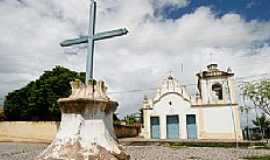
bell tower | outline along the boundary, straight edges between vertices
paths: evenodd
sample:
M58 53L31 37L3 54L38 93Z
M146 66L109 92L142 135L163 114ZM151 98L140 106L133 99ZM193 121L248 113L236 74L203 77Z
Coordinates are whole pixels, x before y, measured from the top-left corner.
M222 105L229 104L235 104L237 103L235 91L235 87L234 74L230 68L227 69L227 71L223 71L219 69L217 64L209 64L206 71L203 71L197 74L198 80L198 86L200 103L203 104L224 104Z

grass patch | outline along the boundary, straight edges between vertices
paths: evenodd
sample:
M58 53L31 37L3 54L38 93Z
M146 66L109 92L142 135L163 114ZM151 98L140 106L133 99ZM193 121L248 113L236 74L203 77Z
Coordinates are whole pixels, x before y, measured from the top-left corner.
M270 156L256 156L254 157L247 157L243 159L250 160L270 160Z
M174 148L178 149L176 148L192 147L216 147L227 148L231 148L235 147L235 144L233 143L216 143L200 142L190 142L186 143L185 142L181 143L172 143L168 146Z
M192 156L193 157L189 157L188 159L193 160L201 160L201 158L200 157L196 157Z
M178 149L189 148L187 146L173 145L171 145L167 146L173 149Z
M235 148L236 146L234 142L205 142L195 141L193 142L174 142L168 143L167 147L168 146L174 148L192 147L212 147L229 148ZM266 149L267 147L262 143L261 142L257 143L242 142L238 144L239 147L243 147L245 148L250 147L256 145L258 149L261 148Z

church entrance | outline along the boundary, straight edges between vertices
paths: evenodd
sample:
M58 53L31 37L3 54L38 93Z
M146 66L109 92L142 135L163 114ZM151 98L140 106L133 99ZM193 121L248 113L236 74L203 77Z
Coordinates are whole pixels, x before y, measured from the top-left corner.
M196 119L196 115L192 114L193 115L187 115L186 117L186 121L187 125L186 123L187 129L187 138L190 139L197 139L197 132Z
M170 139L178 139L179 137L179 119L178 115L169 115L171 116L167 116L167 138Z
M151 130L151 138L154 139L160 139L160 122L159 117L152 117L150 118Z

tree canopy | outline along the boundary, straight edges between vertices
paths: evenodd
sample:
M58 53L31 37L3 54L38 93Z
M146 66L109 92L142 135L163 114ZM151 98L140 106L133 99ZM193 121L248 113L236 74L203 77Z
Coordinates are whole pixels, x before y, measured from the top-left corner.
M256 117L256 119L254 120L252 120L252 122L255 126L259 127L261 133L261 137L264 138L269 138L269 134L270 120L268 119L267 118L265 114L263 113L260 117Z
M244 95L250 99L256 107L260 108L263 112L269 116L270 116L270 80L263 80L263 81L252 83L247 83L244 87Z
M128 125L132 125L138 123L140 123L140 120L141 116L140 118L139 113L132 113L132 114L125 116L124 119Z
M256 117L256 120L252 120L252 121L254 125L263 128L261 129L265 129L269 127L270 126L270 122L269 119L266 118L265 114L263 114L259 117Z
M51 70L53 71L46 71L36 80L31 82L24 87L18 90L8 93L4 102L4 110L7 120L15 121L26 120L39 120L43 121L54 120L60 120L60 112L59 107L57 101L59 98L68 97L71 93L71 88L69 82L76 79L81 79L79 80L84 81L85 77L85 73L79 73L60 66L57 66Z

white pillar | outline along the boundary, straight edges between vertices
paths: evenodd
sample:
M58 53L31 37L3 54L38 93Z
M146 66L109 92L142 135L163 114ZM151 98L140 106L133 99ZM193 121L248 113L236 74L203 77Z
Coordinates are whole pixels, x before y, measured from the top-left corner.
M150 131L150 126L151 128L150 123L150 113L149 115L150 110L148 109L143 109L143 119L144 123L143 127L143 131L142 132L144 133L142 133L145 139L149 139L151 138Z
M166 139L167 137L167 136L166 133L167 135L166 130L167 132L166 128L167 124L166 123L166 115L160 115L160 139Z
M186 115L179 115L180 119L180 123L179 121L181 130L180 133L180 138L183 139L187 139L187 135L186 124Z

